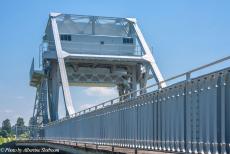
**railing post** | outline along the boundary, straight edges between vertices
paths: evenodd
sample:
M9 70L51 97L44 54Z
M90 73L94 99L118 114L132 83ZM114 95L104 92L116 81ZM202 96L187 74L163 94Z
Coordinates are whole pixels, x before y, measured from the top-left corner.
M219 128L221 133L220 138L220 144L221 152L222 154L226 154L226 137L225 139L226 133L226 122L225 124L226 119L225 115L226 109L225 111L226 106L227 106L225 102L226 96L226 90L228 90L224 88L226 88L225 77L226 75L227 77L227 73L226 72L223 76L222 74L219 85L219 90L221 91L221 95L219 96L220 104L219 103L220 107L220 119L221 119L220 121L221 127Z
M187 72L186 75L186 80L187 82L191 80L191 72Z
M184 118L185 122L185 150L187 153L191 153L192 152L191 149L191 117L190 113L191 115L191 111L190 107L191 109L190 103L188 98L192 96L189 95L191 95L189 89L189 82L191 79L191 74L189 71L187 74L186 72L186 76L185 91L185 103L184 101L185 105L185 120Z

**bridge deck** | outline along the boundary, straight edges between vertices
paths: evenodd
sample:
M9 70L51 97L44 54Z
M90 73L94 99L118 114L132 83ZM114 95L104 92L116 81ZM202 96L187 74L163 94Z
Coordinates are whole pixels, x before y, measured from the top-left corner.
M128 148L124 148L113 146L98 145L92 144L87 144L61 140L57 141L45 140L22 140L20 141L21 140L17 141L15 145L18 147L45 147L52 148L54 151L58 149L60 151L67 153L77 153L81 152L82 153L87 152L87 154L91 152L93 153L97 152L99 154L113 153L128 154L169 154L172 152L164 153L166 152L155 151L151 151L138 149Z

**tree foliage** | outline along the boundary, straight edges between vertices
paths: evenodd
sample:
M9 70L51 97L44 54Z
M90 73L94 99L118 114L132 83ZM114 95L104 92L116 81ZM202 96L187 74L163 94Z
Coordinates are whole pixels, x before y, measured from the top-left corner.
M24 119L20 117L18 117L16 124L18 127L24 127L25 126Z
M36 125L36 122L34 117L31 117L29 121L29 126L33 126Z
M25 126L24 119L20 117L19 116L16 123L16 127L17 131L16 130L17 135L20 135L24 133L25 132L24 128L25 130Z
M1 130L0 132L0 136L4 138L7 138L9 135L7 131L5 130Z
M7 119L3 121L2 124L2 131L5 130L9 135L11 132L11 124L9 119Z

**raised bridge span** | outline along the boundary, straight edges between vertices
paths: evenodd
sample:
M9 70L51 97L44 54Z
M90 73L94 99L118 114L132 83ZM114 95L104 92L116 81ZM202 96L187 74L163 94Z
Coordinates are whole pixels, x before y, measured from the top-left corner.
M69 15L56 13L52 13L48 22L41 49L42 61L42 70L34 70L34 61L32 65L30 72L31 77L30 84L37 88L34 111L34 125L40 126L43 131L39 136L33 134L32 137L54 142L61 141L67 141L73 143L82 143L139 149L187 153L230 153L230 68L228 64L221 69L199 76L194 77L193 74L210 66L224 62L230 59L230 55L224 58L173 77L169 79L164 80L158 67L155 62L152 52L148 46L134 18L121 18L90 16ZM75 113L69 89L69 85L76 86L117 86L119 97L81 111ZM66 118L58 119L58 95L60 86L62 87L65 102ZM148 86L147 82L151 79L156 79L156 84ZM171 80L177 81L172 83Z

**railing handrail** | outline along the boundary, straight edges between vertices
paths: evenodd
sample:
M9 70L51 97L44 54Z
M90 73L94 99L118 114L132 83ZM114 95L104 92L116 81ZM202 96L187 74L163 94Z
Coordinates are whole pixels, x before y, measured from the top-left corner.
M83 114L86 113L87 109L89 111L91 111L91 109L95 109L94 111L98 109L99 106L103 106L104 107L106 103L111 103L111 105L113 104L114 100L119 100L124 97L129 96L141 91L146 90L153 87L157 86L162 83L176 79L183 76L187 76L186 77L191 75L191 73L195 72L208 67L211 66L221 63L230 59L230 56L229 56L222 58L213 62L206 64L191 70L169 78L163 81L159 82L156 83L140 89L136 90L124 95L114 98L99 104L85 109L77 112L73 114L68 117L65 117L56 121L52 122L46 125L49 125L58 122L62 121L71 117L75 117L83 112ZM124 99L123 101L125 101Z
M116 43L118 44L108 43L100 44L100 42L96 43L97 42L88 43L90 42L82 42L68 41L62 41L61 39L61 43L72 44L77 44L90 45L94 45L109 46L131 46L132 47L133 46L142 48L141 47L141 46L137 44L130 44ZM52 41L45 41L42 43L54 43L54 44L51 45L55 46L55 43L56 42Z
M99 55L101 51L105 51L114 52L114 55L122 55L122 53L116 54L117 51L126 52L132 52L134 55L136 52L137 56L141 56L144 54L144 50L143 49L140 45L136 44L126 44L120 43L116 44L108 43L102 44L94 42L90 43L86 42L82 42L66 41L61 41L61 46L62 44L63 49L70 50L68 49L75 50L81 50L81 52L87 52L101 50L99 51L98 52ZM38 48L41 48L42 52L43 54L43 52L53 48L53 50L56 46L54 41L46 41L42 42L40 47ZM45 45L43 46L42 46L43 44ZM46 43L47 46L45 46ZM107 49L104 49L105 48ZM151 50L152 52L152 49Z

